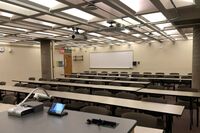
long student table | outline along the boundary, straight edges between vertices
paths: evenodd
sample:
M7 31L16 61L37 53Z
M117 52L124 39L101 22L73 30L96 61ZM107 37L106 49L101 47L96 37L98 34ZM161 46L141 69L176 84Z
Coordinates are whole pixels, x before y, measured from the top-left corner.
M145 132L152 133L163 133L164 131L160 129L148 128L149 127L137 126L136 124L135 128L130 132L133 133L147 133ZM6 104L0 103L0 112L6 112L7 112L8 109L15 107L15 105ZM134 125L133 121L131 121L127 119L118 118L109 116L107 116L109 119L112 118L115 120L117 119L120 120L120 123L125 122L132 122L130 123L129 124L129 125L126 125L122 127L123 129L127 128L127 126L131 125L133 123ZM94 114L84 113L82 114L87 114L92 116ZM77 112L75 111L66 111L69 112ZM64 123L57 123L60 124L66 124ZM74 121L71 121L71 123L74 123ZM101 116L99 114L100 117L97 118L103 117ZM0 117L2 114L0 113ZM67 132L65 131L65 133L69 133ZM95 116L99 116L98 115L95 115ZM61 125L56 125L59 126ZM8 132L10 133L10 131Z
M57 86L67 86L76 87L89 88L91 93L92 91L92 89L102 89L106 90L121 91L130 91L134 92L140 90L138 89L142 89L138 87L128 87L116 86L106 85L102 85L86 84L74 83L60 82L44 81L40 81L24 80L12 80L13 82L28 83L36 84L45 85L45 84Z
M196 92L180 91L175 91L165 90L151 89L147 89L143 88L137 91L138 93L153 94L171 96L182 97L186 97L190 98L190 119L191 117L190 121L191 119L190 124L190 128L192 128L193 120L193 103L194 99L196 99L196 103L197 109L196 107L197 117L196 115L197 119L197 127L199 124L199 109L198 105L199 105L198 99L200 98L200 92Z
M117 80L113 80L99 79L95 79L81 78L73 78L68 77L64 78L57 78L60 80L65 79L63 80L78 81L84 81L88 83L91 82L98 82L111 83L115 83L126 84L131 85L129 84L134 84L145 85L146 86L150 84L150 82L138 81L127 81Z
M59 98L63 98L65 99L82 101L94 103L96 103L108 105L128 108L133 109L141 110L146 111L156 112L161 113L166 115L166 129L168 133L171 133L172 131L172 124L173 116L181 116L183 112L184 108L184 106L175 105L158 103L146 102L145 101L131 100L120 98L109 97L103 96L99 96L86 94L82 94L67 92L49 91L48 89L48 92L51 96ZM5 86L0 86L0 90L9 91L19 92L24 93L29 93L34 89L21 87Z

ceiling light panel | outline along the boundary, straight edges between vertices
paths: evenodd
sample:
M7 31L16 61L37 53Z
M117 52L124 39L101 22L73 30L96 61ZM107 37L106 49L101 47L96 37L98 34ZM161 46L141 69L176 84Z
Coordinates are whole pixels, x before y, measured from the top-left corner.
M157 24L156 26L162 30L163 30L169 27L172 27L172 24L170 23L164 23L162 24Z
M60 3L61 5L61 3L55 0L28 0L30 1L38 4L49 8L53 8L59 5Z
M43 21L32 19L24 19L24 21L30 22L43 25L51 27L55 27L57 25L55 24Z
M116 38L112 37L105 37L106 39L113 40L118 40Z
M4 28L9 29L21 31L28 32L28 30L27 29L19 28L12 27L0 25L0 28Z
M168 35L178 34L180 33L176 30L166 30L168 31L163 31Z
M102 37L103 35L96 33L92 32L87 34L98 37Z
M38 13L38 12L25 8L18 6L14 5L4 2L0 1L0 9L3 10L10 12L14 14L15 13L25 15L33 15Z
M100 8L101 9L102 9L111 14L113 14L112 17L113 15L119 17L117 18L125 17L125 15L111 7L107 5L102 2L99 2L94 5ZM103 15L104 17L104 14L100 14ZM109 19L110 19L110 18L109 17Z
M122 19L124 19L124 20L132 24L133 25L137 25L141 23L131 18L127 17Z
M125 29L123 30L122 31L122 32L127 34L131 32L129 31L131 30Z
M155 6L148 0L119 0L126 5L137 13L141 13L142 11L142 13L146 12L150 12L155 11L157 10Z
M63 25L67 25L71 26L72 25L76 25L77 23L63 19L56 17L48 15L44 15L42 16L36 17L42 19L45 21L45 20L48 21L55 23L62 24Z
M0 15L6 17L10 18L14 16L13 14L5 12L0 12Z
M140 37L142 35L140 34L131 34L136 37Z
M195 5L195 4L194 0L175 0L173 1L177 8L181 7L185 7L188 6ZM174 8L174 7L170 1L171 0L160 0L163 5L166 9L169 9Z
M93 19L98 18L93 15L83 11L76 8L70 8L72 9L68 9L61 12L63 12L70 15L80 18L85 20L90 21L95 20Z
M142 17L143 17L149 21L152 22L158 22L167 20L167 18L160 12L156 12L158 13L153 13L142 15Z

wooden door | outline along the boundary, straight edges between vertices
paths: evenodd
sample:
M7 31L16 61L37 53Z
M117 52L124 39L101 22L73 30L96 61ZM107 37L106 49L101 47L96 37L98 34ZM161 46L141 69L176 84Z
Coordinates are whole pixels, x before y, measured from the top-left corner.
M67 74L71 74L72 72L72 55L70 54L65 54L64 57L64 68L65 76Z

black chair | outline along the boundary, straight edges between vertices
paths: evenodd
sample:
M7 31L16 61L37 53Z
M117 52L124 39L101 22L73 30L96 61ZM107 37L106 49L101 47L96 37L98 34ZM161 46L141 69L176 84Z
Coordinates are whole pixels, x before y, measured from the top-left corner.
M48 81L48 79L43 78L39 78L39 81Z
M39 87L46 89L46 90L50 90L51 88L51 86L49 85L42 85Z
M17 102L17 98L15 96L11 95L5 95L3 98L3 103L7 104L11 104L15 105Z
M60 86L56 87L57 92L58 91L62 91L69 92L73 91L72 88L64 86Z
M111 111L110 111L107 109L103 107L97 106L86 106L82 108L81 107L80 111L85 112L98 114L105 115L111 115Z
M140 98L135 94L134 94L127 92L121 91L123 92L117 92L119 93L115 94L116 97L121 98L127 99L132 100L130 99L135 100L139 100ZM118 106L115 110L114 114L117 116L120 116L124 113L133 111L133 109L130 109L119 107Z
M142 75L138 72L132 72L131 76L134 77L141 77Z
M35 78L36 77L29 77L28 80L33 80L34 82Z
M155 76L159 78L160 77L164 77L165 73L164 75L164 72L157 72L156 71Z
M36 88L40 86L36 84L35 84L27 84L26 87L31 88Z
M125 118L137 120L137 125L146 127L155 128L162 129L164 128L164 124L163 120L157 118L147 114L132 112L128 112L121 115L123 116L121 117Z
M101 81L91 81L88 83L92 84L99 85L105 85L105 82Z
M108 75L113 76L119 76L119 73L117 72L112 72Z
M100 90L99 91L95 91L91 94L97 95L104 96L113 96L113 95L110 91L104 90Z
M120 76L124 76L128 77L129 76L128 72L122 72L121 71Z
M161 90L165 90L165 87L160 85L149 85L148 84L147 89L154 89ZM155 94L149 94L147 95L151 97L164 98L164 96L163 95Z
M76 89L72 92L84 94L89 94L90 92L90 90L85 88L78 88Z
M6 85L6 82L2 81L1 80L0 85Z
M146 77L153 77L152 73L150 72L143 72L143 76Z

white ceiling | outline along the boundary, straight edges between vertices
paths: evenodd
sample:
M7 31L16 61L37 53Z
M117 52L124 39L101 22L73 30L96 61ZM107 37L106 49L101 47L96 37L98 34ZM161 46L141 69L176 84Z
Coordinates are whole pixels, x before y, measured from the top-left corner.
M162 0L158 1L152 0L0 0L0 43L6 43L13 42L17 43L23 41L33 41L36 39L51 39L64 46L72 46L78 47L83 45L86 46L100 45L110 43L119 45L120 44L132 42L148 42L157 41L161 43L164 41L173 41L183 39L191 39L192 34L192 30L187 30L183 30L179 27L173 24L173 18L167 13L172 10L176 13L183 8L192 7L192 8L196 7L194 0L173 0L174 4L169 0ZM81 37L85 36L84 40L74 41L71 36L74 34ZM78 30L79 35L75 34Z

